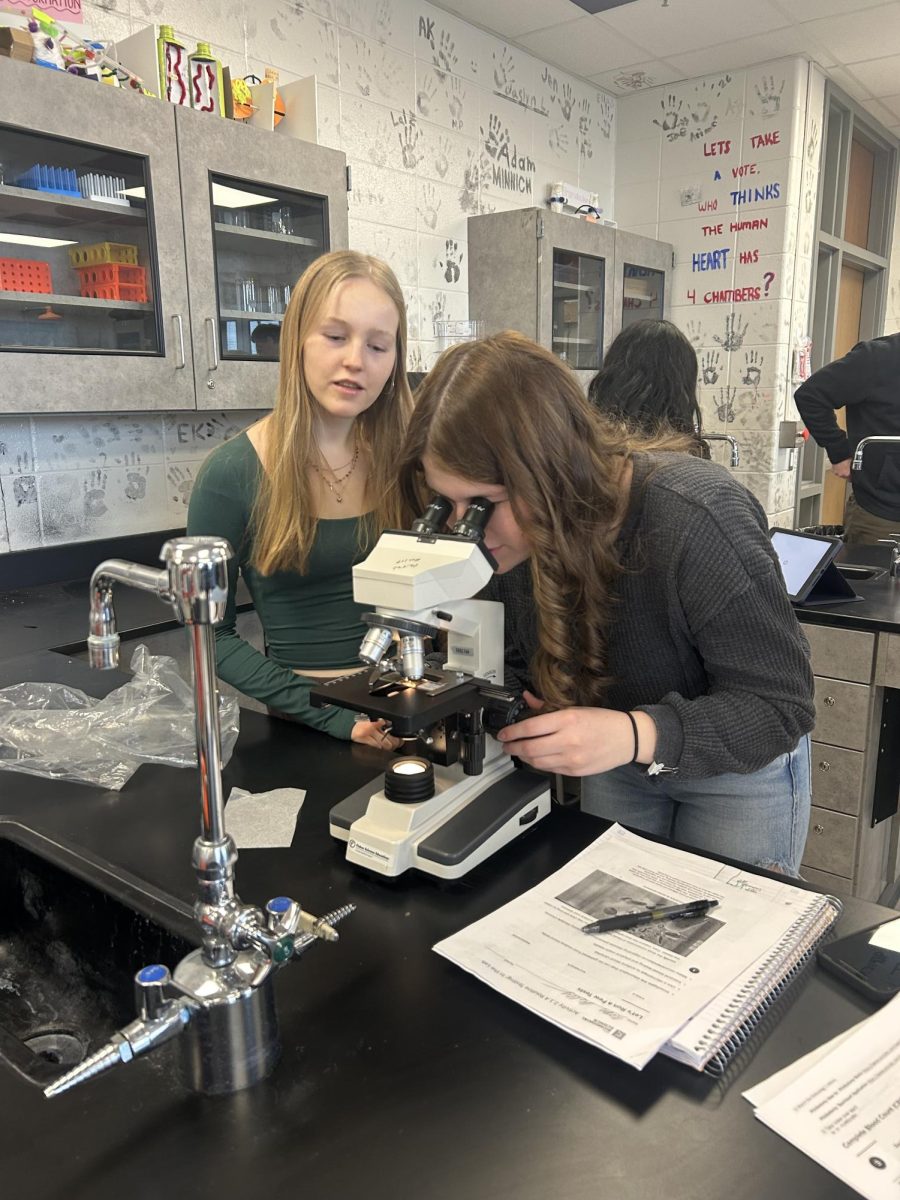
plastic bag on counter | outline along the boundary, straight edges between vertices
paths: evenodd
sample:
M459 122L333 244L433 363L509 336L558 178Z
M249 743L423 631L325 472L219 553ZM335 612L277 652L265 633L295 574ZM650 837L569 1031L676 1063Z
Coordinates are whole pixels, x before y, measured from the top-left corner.
M25 682L0 689L0 767L46 778L93 784L109 790L120 790L141 763L158 763L176 766L197 766L193 688L179 673L174 658L154 655L142 644L136 647L129 666L134 677L101 700L61 683ZM239 706L235 697L219 697L222 764L229 762L239 731Z

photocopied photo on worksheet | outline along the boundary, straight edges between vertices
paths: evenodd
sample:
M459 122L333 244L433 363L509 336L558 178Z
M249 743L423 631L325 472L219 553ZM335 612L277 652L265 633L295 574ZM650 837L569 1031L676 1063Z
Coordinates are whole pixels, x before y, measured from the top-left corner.
M437 944L435 951L550 1022L640 1069L669 1042L700 1012L719 1013L744 1005L747 979L756 980L761 964L769 964L794 938L800 913L827 904L827 898L640 837L614 825L556 873L502 908ZM716 901L707 914L691 919L655 919L633 928L586 933L583 926L597 920L700 900ZM705 1053L688 1053L684 1058L699 1069Z
M895 1200L900 1194L900 996L896 997L873 1015L790 1068L744 1094L758 1099L755 1116L868 1200Z

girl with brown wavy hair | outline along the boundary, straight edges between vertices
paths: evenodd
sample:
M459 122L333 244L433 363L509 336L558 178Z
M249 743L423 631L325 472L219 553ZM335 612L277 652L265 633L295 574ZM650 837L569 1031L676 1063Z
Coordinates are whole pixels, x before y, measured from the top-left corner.
M397 744L384 735L382 722L357 721L353 714L335 708L315 709L309 705L309 682L358 668L358 646L365 630L361 620L362 607L353 602L351 570L383 528L399 524L401 508L394 460L413 405L405 371L407 329L404 297L392 270L378 259L352 251L336 251L314 260L294 287L281 329L279 389L273 411L208 456L194 487L189 508L188 532L226 536L237 554L230 564L228 610L216 633L218 676L278 715L299 720L341 738L383 746ZM235 589L239 571L252 595L268 651L258 651L236 632Z
M508 684L519 683L533 716L500 732L505 751L540 770L582 777L582 807L594 813L713 852L795 873L799 865L809 808L809 730L814 722L813 687L807 647L789 602L760 505L724 468L689 455L684 437L639 441L592 410L570 370L550 353L519 334L509 332L447 350L420 386L401 461L400 483L409 516L436 492L454 503L454 521L476 495L495 504L485 531L485 544L498 566L486 596L505 603Z

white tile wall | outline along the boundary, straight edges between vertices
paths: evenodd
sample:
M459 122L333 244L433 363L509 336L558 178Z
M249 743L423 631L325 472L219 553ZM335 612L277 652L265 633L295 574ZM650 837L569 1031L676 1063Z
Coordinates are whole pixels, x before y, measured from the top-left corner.
M792 345L808 324L810 260L823 100L821 76L801 60L784 59L716 76L680 81L620 99L618 116L616 216L622 228L658 229L657 236L675 246L672 319L687 333L700 354L702 416L710 431L734 433L741 445L741 466L737 473L773 516L793 506L794 474L787 469L788 455L776 445L779 421L793 417L788 402L794 388L789 375ZM657 178L651 173L655 147L660 167Z
M771 503L783 498L785 473L769 439L791 390L787 374L791 338L806 324L808 267L821 122L820 88L818 128L806 112L806 65L787 59L712 77L681 79L649 62L644 71L665 87L641 90L620 100L540 59L541 32L530 34L532 55L422 0L150 0L85 0L85 28L103 37L118 38L165 19L188 39L211 39L237 74L276 66L284 81L315 73L319 86L320 140L346 151L354 173L349 203L351 244L388 259L398 273L410 310L410 367L418 370L434 361L434 319L467 316L467 216L543 203L546 185L561 178L599 192L601 206L623 225L674 242L680 263L673 316L701 350L719 356L717 381L701 391L704 411L718 428L740 427L745 438L760 434L746 473ZM253 419L254 413L199 417L173 413L144 419L0 418L0 551L178 524L198 465L225 432ZM764 271L772 272L767 299L743 305L689 303L687 281L692 253L711 244L697 229L708 220L725 222L722 244L730 248L729 286L763 286ZM736 216L768 221L765 230L731 232L733 178L715 179L703 145L732 139L743 151L721 161L755 161L760 182L782 184L779 197L743 205ZM698 185L710 210L703 214L683 204L683 189ZM900 281L890 299L889 323L900 329ZM602 82L605 61L586 55L586 70ZM622 39L628 39L628 8L615 11ZM751 134L775 133L766 144L747 150ZM728 0L737 20L747 16L744 0ZM739 263L740 252L755 250L760 261ZM744 384L759 368L759 387Z

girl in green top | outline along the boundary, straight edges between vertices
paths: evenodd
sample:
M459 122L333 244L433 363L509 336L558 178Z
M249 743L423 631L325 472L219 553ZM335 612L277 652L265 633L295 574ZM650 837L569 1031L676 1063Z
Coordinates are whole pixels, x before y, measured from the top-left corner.
M219 677L281 714L342 738L383 747L396 746L379 721L360 720L341 708L313 709L309 702L310 682L359 668L358 647L365 630L361 620L362 607L353 601L351 570L386 527L399 527L401 516L394 458L413 406L405 371L407 330L404 297L392 270L380 260L352 251L337 251L315 259L295 286L282 326L279 388L274 411L212 453L202 467L189 502L188 533L224 536L233 546L226 617L215 633ZM268 654L262 654L235 632L235 589L239 572L251 594L264 632Z

